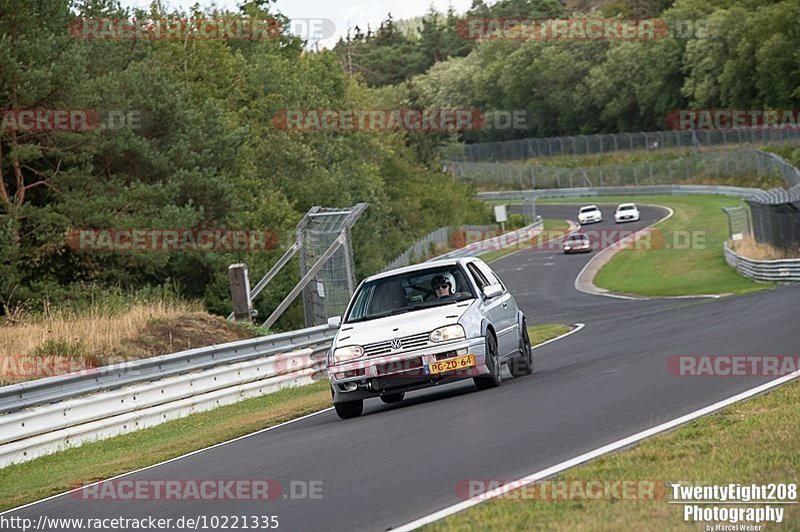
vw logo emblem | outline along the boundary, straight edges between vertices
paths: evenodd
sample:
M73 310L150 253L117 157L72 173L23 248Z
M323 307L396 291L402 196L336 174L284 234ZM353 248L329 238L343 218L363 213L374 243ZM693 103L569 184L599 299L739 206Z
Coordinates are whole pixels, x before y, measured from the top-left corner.
M390 344L392 348L396 350L402 348L402 341L399 339L393 339Z

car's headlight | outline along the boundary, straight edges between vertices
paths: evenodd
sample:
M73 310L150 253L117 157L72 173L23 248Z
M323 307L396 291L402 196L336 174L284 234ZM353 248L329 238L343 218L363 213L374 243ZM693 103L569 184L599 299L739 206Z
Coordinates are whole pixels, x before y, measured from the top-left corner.
M359 358L364 355L364 349L360 346L347 346L345 347L337 348L334 352L334 363L340 363Z
M430 333L429 337L432 342L443 342L452 340L465 338L465 333L464 328L460 325L451 325L442 327L435 330Z

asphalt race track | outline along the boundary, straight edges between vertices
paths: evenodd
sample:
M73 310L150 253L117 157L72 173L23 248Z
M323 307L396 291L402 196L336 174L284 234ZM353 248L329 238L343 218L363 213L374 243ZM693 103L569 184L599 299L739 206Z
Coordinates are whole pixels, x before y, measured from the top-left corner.
M40 517L179 517L277 515L282 530L389 530L461 501L455 490L459 482L470 479L516 479L712 404L773 379L766 377L679 377L668 374L665 361L672 355L795 354L800 336L796 323L800 286L785 287L748 295L718 299L669 299L633 301L583 294L574 289L574 279L593 254L565 255L557 251L530 250L508 256L492 264L515 295L530 324L545 322L586 323L584 330L535 350L535 375L516 379L507 377L499 388L478 393L470 381L409 394L404 402L387 406L377 400L366 401L363 417L341 422L332 410L124 477L128 480L215 479L276 479L287 493L291 481L322 481L321 497L266 501L80 500L80 492L64 495L18 510L6 516ZM642 208L642 222L614 226L612 207L601 207L606 221L584 229L642 228L665 215L663 209ZM576 218L577 206L537 206L544 218Z

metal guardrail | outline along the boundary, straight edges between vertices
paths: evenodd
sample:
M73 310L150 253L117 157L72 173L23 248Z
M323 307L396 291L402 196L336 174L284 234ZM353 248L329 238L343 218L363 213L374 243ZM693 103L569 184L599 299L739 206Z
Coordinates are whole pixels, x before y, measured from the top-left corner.
M750 259L738 254L732 250L727 240L724 244L724 250L726 262L738 272L742 275L760 281L787 282L796 282L800 281L800 259L760 260Z
M13 385L0 388L0 403L5 414L0 416L0 467L28 460L88 441L110 437L151 426L250 397L260 396L290 386L310 384L325 373L325 358L336 330L325 325L265 337L202 348Z
M701 185L656 185L652 186L624 187L587 187L523 190L497 191L480 192L476 195L480 200L499 201L511 201L529 198L570 198L616 196L657 195L720 195L744 198L760 192L761 189L741 187Z
M471 243L464 247L430 259L431 260L436 260L469 257L476 256L485 253L515 246L521 240L532 240L541 230L544 222L540 220L535 223L519 229L476 242Z
M224 364L234 363L308 347L329 346L336 331L325 325L306 329L196 349L62 375L0 387L0 412L4 413L16 411L33 406L56 402L84 395L121 388L129 385L147 382L207 369Z

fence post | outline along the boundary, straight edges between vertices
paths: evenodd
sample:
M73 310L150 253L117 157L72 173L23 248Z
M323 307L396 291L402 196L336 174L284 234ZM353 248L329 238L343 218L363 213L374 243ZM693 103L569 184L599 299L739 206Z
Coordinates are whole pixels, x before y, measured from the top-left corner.
M229 265L228 270L230 286L235 321L252 321L252 302L250 298L250 287L247 264L241 263Z

